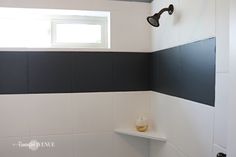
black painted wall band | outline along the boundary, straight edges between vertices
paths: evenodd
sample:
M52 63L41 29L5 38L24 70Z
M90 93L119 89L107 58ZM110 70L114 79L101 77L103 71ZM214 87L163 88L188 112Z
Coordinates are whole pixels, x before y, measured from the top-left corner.
M215 61L216 53L216 42L214 37L210 39L204 40L164 50L152 53L151 62L151 89L154 91L178 97L198 102L212 106L214 106L215 102L215 67L216 59Z
M99 52L23 52L0 52L0 94L14 94L37 93L61 93L84 92L97 92L120 91L143 91L150 90L149 71L150 57L150 53L129 53L107 52L103 53Z
M215 94L215 38L214 38L188 44L152 53L146 53L92 52L0 52L0 94L16 94L39 93L62 93L85 92L98 92L121 91L146 91L150 90L198 102L212 106L214 106Z

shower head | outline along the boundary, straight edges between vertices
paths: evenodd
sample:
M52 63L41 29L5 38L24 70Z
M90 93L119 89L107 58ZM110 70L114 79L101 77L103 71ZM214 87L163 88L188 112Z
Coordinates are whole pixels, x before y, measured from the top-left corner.
M148 23L155 27L159 27L160 25L159 20L163 12L164 13L166 11L170 14L168 15L172 15L174 11L174 7L171 3L168 8L163 8L160 12L155 14L152 16L147 17L147 21L150 22Z
M148 23L155 27L159 27L160 26L159 22L160 16L161 15L155 14L152 16L147 17L147 21L150 22Z

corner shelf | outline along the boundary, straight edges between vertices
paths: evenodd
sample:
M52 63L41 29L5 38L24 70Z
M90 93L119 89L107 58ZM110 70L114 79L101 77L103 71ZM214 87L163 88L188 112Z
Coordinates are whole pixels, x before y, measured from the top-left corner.
M155 140L163 142L166 142L166 138L159 135L155 132L150 131L148 132L139 132L133 129L116 129L115 132L119 134L127 135L131 136L144 138L148 139Z

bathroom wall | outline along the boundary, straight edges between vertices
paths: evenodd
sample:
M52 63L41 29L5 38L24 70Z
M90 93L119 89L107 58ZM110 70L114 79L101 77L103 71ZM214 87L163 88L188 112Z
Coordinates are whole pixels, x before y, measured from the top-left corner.
M130 52L128 51L135 52L150 52L150 48L151 44L150 39L150 25L146 22L146 18L150 13L150 3L133 2L129 2L108 0L51 0L10 0L12 1L6 0L0 0L0 7L13 7L34 8L38 8L61 9L85 10L100 11L111 11L111 49L107 50L98 49L97 51L119 51Z
M150 95L148 91L132 92L125 92L74 93L48 94L16 94L10 95L4 94L0 95L0 157L43 157L93 157L97 156L102 157L148 157L149 153L149 144L148 140L118 135L113 132L114 128L133 126L136 118L140 115L149 115ZM66 9L93 10L111 11L111 49L107 50L94 49L89 51L148 52L150 51L150 27L146 22L146 17L150 11L150 4L133 2L125 2L101 0L41 0L20 0L12 1L4 0L0 2L0 6L15 7L55 8ZM36 151L31 151L27 148L18 148L16 144L20 141L24 143L28 143L32 140L36 140L40 142L54 142L56 147L50 148L41 148ZM14 51L29 51L33 49L14 49ZM45 79L39 75L41 82ZM45 51L48 49L40 49L40 51ZM6 68L0 63L1 67Z
M21 0L13 1L1 0L0 6L17 7L56 8L65 9L100 10L111 11L111 49L107 50L102 50L98 49L93 51L147 52L161 50L217 36L217 71L217 87L215 108L199 103L155 92L145 91L131 92L83 93L61 94L0 95L0 155L4 157L37 157L41 156L48 157L62 157L66 156L71 157L88 157L99 156L108 157L112 156L119 157L197 157L208 157L212 155L213 145L213 139L215 144L224 146L224 135L222 131L224 120L214 126L214 121L215 117L219 119L223 117L222 112L215 112L219 106L225 109L224 104L226 97L221 94L222 86L226 91L225 84L228 78L224 76L227 72L227 31L217 31L217 29L224 30L228 27L220 20L227 20L227 7L224 2L212 0L177 0L173 1L169 0L154 0L152 4L132 2L127 2L104 0L86 0L82 1L74 0L43 0L39 1ZM117 135L113 133L113 129L121 127L128 127L133 126L135 118L140 114L151 115L153 129L167 137L168 141L164 144L153 141L150 142L143 139ZM161 27L157 28L153 28L148 25L145 17L167 6L171 3L175 4L175 10L174 16L163 15L161 19ZM55 142L55 148L49 149L40 149L34 152L30 151L26 148L19 148L12 145L19 141L28 142L34 139L40 141L50 141ZM216 15L215 11L221 7L224 7L221 14ZM152 13L150 11L152 5Z
M151 55L151 87L152 91L160 92L161 93L170 95L201 103L206 105L215 106L215 70L216 41L214 37L209 39L203 40L179 46L159 51L153 52Z
M150 89L149 80L149 73L150 57L149 53L107 52L103 53L99 52L50 52L46 51L42 52L0 52L0 71L1 75L0 80L0 94L21 94L44 93L65 93L88 92L101 92L124 91L146 91Z
M156 51L185 44L204 39L210 38L215 36L215 0L209 0L205 1L201 0L200 1L194 0L189 1L187 0L154 0L152 3L152 12L158 12L161 8L170 6L168 5L172 3L175 7L175 12L171 17L167 13L163 14L160 20L160 25L161 25L158 29L153 27L152 30L152 51Z
M186 0L178 0L174 1L168 0L154 0L152 4L152 13L156 12L172 3L175 7L174 15L170 16L167 14L163 15L160 21L161 26L158 28L152 28L152 51L156 51L165 49L213 37L216 37L216 90L215 107L211 107L207 106L203 103L198 103L169 95L153 92L151 98L151 114L153 122L153 128L166 136L168 140L166 144L164 144L152 141L150 145L150 157L197 157L201 156L205 157L216 156L216 153L223 151L224 153L226 146L226 135L227 129L225 116L227 113L227 85L228 79L227 75L228 69L228 53L229 49L228 44L228 38L229 34L228 29L228 1L214 0L194 0L190 1Z
M222 152L226 153L227 149L227 142L228 122L228 112L229 94L228 96L230 86L229 81L229 12L230 4L229 0L222 1L220 0L216 0L216 30L217 44L216 73L216 98L215 111L214 134L214 150L213 157L215 157L217 153Z
M228 117L229 122L228 129L228 136L227 151L227 155L228 157L232 157L236 156L236 149L235 151L236 143L235 139L236 137L236 127L235 118L236 114L235 113L236 109L235 100L235 90L236 84L235 80L236 74L235 76L236 69L235 71L236 65L236 61L235 63L236 57L236 44L235 46L236 36L235 37L236 30L235 32L236 23L235 19L236 13L235 6L236 8L236 1L234 0L230 0L230 42L230 61L229 72L230 70L229 77L230 84L229 97L229 113L227 119Z
M132 126L137 115L142 114L148 114L149 92L118 92L114 93L85 93L63 94L51 94L23 95L0 95L0 124L1 128L0 133L0 153L1 157L38 157L42 156L47 157L93 157L97 156L110 157L112 156L117 157L125 156L134 157L148 157L148 141L141 139L117 135L113 133L113 130L118 127ZM18 142L28 143L32 140L36 140L40 142L54 142L56 147L48 148L40 148L36 151L32 151L27 148L20 148L12 144L18 144Z

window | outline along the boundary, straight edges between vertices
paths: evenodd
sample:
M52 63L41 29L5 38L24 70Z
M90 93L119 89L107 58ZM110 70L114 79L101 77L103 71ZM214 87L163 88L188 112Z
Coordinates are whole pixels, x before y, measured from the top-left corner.
M52 42L54 46L63 46L67 45L67 46L71 45L72 47L78 45L76 46L83 47L96 47L101 48L108 47L108 38L105 38L108 36L107 27L107 23L106 19L99 17L85 17L87 18L73 19L68 19L68 18L60 20L53 20L52 23Z
M86 11L58 10L38 9L24 9L4 8L0 8L0 47L9 48L19 47L20 48L110 48L110 12Z

